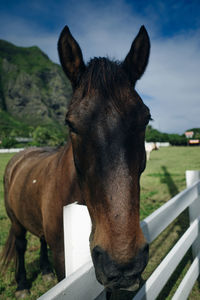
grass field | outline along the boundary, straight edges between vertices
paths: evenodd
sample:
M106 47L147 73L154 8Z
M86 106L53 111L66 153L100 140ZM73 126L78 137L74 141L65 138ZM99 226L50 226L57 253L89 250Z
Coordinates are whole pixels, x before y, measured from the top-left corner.
M141 178L141 219L146 217L176 194L185 188L185 170L200 170L200 147L170 147L168 148L162 148L158 151L152 152L150 160L147 164L147 167ZM186 210L150 245L150 260L143 276L146 280L162 259L169 251L187 228L188 222L188 216ZM56 283L56 279L52 282L46 282L42 281L42 277L39 271L39 244L37 239L29 233L28 238L28 249L26 253L26 260L27 276L31 286L31 293L28 299L36 299L47 290ZM2 179L5 166L12 154L0 154L0 244L0 252L6 240L10 224L5 211L3 201L3 196ZM184 274L191 264L192 258L190 250L184 258L158 298L160 300L167 299L171 299L173 294L184 275ZM5 275L0 277L0 300L14 299L14 294L16 287L14 276L14 269L12 265ZM200 286L198 282L195 285L189 298L195 300L200 298ZM112 299L129 299L131 295L128 293L120 298L120 294Z
M200 170L200 147L170 147L168 148L162 148L158 151L153 151L150 160L147 164L147 168L142 176L141 183L141 220L148 215L186 187L185 172L187 170ZM189 223L188 218L188 211L186 210L151 244L150 251L150 262L148 265L144 274L144 279L148 278L159 262L169 251L180 237L185 231ZM184 275L191 264L192 258L191 251L189 250L175 272L170 279L167 285L158 298L160 300L167 299L171 299L178 285L181 281ZM200 299L200 287L199 283L196 283L189 298L190 299Z

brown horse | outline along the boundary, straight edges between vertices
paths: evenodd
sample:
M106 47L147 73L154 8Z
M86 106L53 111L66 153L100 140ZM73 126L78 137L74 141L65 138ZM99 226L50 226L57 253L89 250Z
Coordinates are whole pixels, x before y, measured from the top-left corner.
M46 149L38 148L28 149L14 156L7 166L4 179L5 187L5 204L7 212L12 224L4 252L4 263L6 267L14 255L16 259L16 278L18 292L27 288L26 274L24 263L24 254L26 250L26 241L25 236L27 230L41 239L41 256L40 263L43 274L51 271L47 255L47 243L53 254L54 265L58 280L64 279L63 223L62 214L63 206L76 201L80 204L87 205L92 223L92 230L90 238L90 246L97 279L106 287L111 289L128 288L139 280L148 260L148 247L140 227L139 210L140 184L140 176L145 167L146 160L144 142L145 128L150 118L149 110L134 89L136 82L144 72L148 62L150 47L149 37L143 25L133 43L130 50L124 61L120 63L112 61L106 58L94 58L85 66L80 48L67 27L63 29L58 42L58 50L62 67L72 84L73 88L73 95L66 118L70 131L70 140L67 145L59 149Z

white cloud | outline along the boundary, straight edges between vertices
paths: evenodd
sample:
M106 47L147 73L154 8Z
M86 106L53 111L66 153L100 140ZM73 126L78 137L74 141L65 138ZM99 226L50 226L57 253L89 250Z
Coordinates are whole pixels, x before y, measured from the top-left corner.
M87 61L90 58L96 56L108 56L120 60L124 59L134 38L138 32L141 25L145 24L148 28L153 28L153 24L148 20L141 16L133 12L131 6L124 1L110 1L102 5L85 1L82 5L72 6L66 17L67 23L70 27L70 30L78 41L83 51L83 55ZM78 18L74 18L74 16L79 16Z
M199 114L200 112L200 87L199 83L200 73L200 56L198 40L193 37L177 36L172 39L160 40L152 40L152 46L151 57L148 69L141 82L138 82L138 90L152 97L147 103L151 109L153 118L155 119L153 125L162 131L183 133L187 129L200 126Z
M101 5L100 2L85 1L81 2L68 1L60 13L62 18L70 28L72 33L79 43L81 47L86 61L91 57L96 56L109 56L116 59L122 60L128 52L133 39L137 33L141 25L144 23L150 35L152 47L149 65L143 77L136 86L140 93L148 97L143 96L144 101L150 108L155 122L151 125L165 132L176 132L183 133L186 129L194 127L200 127L199 117L200 87L199 81L200 75L200 57L199 32L193 32L180 36L174 36L168 39L159 37L159 27L154 16L148 15L148 18L135 13L132 8L124 0L113 1ZM3 38L19 45L25 46L38 45L54 61L58 62L57 49L57 44L58 36L62 28L58 28L53 32L46 29L42 28L37 24L18 18L9 16L3 15L0 19L0 24Z

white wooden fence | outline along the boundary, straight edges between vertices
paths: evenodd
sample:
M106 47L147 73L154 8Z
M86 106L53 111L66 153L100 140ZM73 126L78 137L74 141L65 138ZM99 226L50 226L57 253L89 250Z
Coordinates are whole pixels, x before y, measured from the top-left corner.
M192 288L200 273L200 171L186 171L186 178L187 188L174 197L141 222L141 227L149 244L179 215L187 208L189 209L190 223L189 227L187 230L159 265L133 299L136 300L154 300L158 295L182 259L189 248L192 247L193 257L193 262L181 283L175 293L172 299L175 300L183 300L187 298ZM53 299L62 300L66 299L69 300L106 300L106 294L102 287L96 280L94 270L91 260L90 260L82 266L78 268L78 265L74 266L75 272L72 272L73 267L69 268L66 264L66 271L68 276L45 294L38 299L43 300L49 300ZM69 257L65 259L71 259Z
M25 149L23 148L11 148L9 149L0 149L0 153L16 153L21 151Z

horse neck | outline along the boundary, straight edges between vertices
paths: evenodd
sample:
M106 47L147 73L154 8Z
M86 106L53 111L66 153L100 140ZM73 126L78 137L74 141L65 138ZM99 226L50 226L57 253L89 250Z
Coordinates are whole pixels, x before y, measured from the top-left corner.
M76 202L80 204L84 204L83 201L80 190L79 185L77 180L77 176L74 163L72 145L70 140L58 153L58 167L61 175L59 180L61 181L61 188L63 195L63 205L65 205Z

